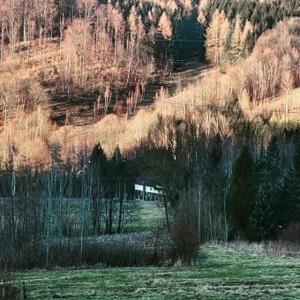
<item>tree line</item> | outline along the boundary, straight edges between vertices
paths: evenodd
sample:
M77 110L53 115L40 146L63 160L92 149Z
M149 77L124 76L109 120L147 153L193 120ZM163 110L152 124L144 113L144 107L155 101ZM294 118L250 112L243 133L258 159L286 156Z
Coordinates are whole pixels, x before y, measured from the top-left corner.
M164 239L165 231L172 246L163 249L172 249L172 259L189 265L198 254L199 244L205 241L218 240L227 241L231 239L265 240L278 238L289 225L299 222L300 209L299 186L300 182L299 145L300 132L296 124L279 125L247 120L237 102L233 102L222 108L211 107L205 111L201 110L187 111L185 117L160 117L141 144L123 155L117 147L112 156L108 158L98 143L91 151L78 152L77 163L61 164L58 157L47 170L37 169L27 167L15 169L13 154L1 174L1 221L0 228L2 252L1 257L2 267L9 262L19 267L29 267L61 264L57 254L72 249L77 264L86 262L90 258L94 263L99 256L92 252L90 238L106 234L127 232L131 217L135 218L136 210L133 199L134 180L140 175L149 175L163 187L165 196L161 204L165 214L165 230L159 233L160 239ZM162 250L161 255L153 254L157 258L170 257Z
M234 64L238 63L241 59L246 57L251 53L254 46L259 37L266 31L275 27L277 23L288 17L296 16L299 9L299 4L297 0L287 1L250 1L246 0L240 1L232 1L214 0L212 1L201 1L199 7L198 20L205 25L206 31L206 43L207 59L208 59L220 65L225 63Z
M207 126L200 121L205 119L202 113L185 118L160 119L155 129L151 132L142 155L147 170L164 188L170 211L169 220L178 217L187 212L178 210L186 201L193 206L190 219L192 224L185 224L194 228L201 240L226 240L240 238L250 240L258 240L275 239L279 237L282 229L287 228L290 224L299 222L300 204L300 198L297 191L300 178L298 174L300 149L299 142L299 128L295 125L275 125L265 124L261 121L250 121L245 118L237 103L215 111L211 117L211 124ZM224 121L224 115L227 120L225 126Z
M1 209L0 222L0 231L1 249L0 262L1 268L5 268L5 264L11 267L32 267L42 265L58 264L55 247L63 247L66 240L78 241L78 262L86 249L88 237L105 234L122 233L128 229L128 222L135 218L137 214L133 214L134 204L129 201L133 196L133 185L136 175L131 170L132 162L124 158L117 147L112 157L108 158L98 143L90 153L81 153L78 159L78 165L60 163L58 160L52 162L51 167L46 170L36 169L29 167L15 168L13 155L0 173L1 183L0 190L1 196L0 205Z

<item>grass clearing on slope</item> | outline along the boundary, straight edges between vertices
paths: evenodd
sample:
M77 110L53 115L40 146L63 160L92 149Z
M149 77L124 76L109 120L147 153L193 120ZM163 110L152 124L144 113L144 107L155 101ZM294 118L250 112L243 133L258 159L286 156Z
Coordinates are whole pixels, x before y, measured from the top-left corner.
M125 231L130 232L137 232L150 231L154 230L158 228L163 228L165 223L165 219L164 210L162 203L151 201L145 201L135 200L135 206L132 210L132 216L129 220L129 222L125 224Z
M133 200L124 203L125 210L124 223L124 232L128 233L131 232L139 232L152 231L158 228L163 228L165 224L165 218L163 204L155 201L147 201ZM85 202L81 199L65 199L60 203L58 198L54 203L54 212L55 210L54 219L55 227L58 234L60 222L62 217L65 218L64 221L68 227L69 233L71 237L76 237L80 236L82 225L82 211L83 213ZM87 231L91 236L94 232L92 221L92 208L90 203L86 213L88 221L86 223ZM113 230L116 231L118 224L119 204L116 202L114 211ZM105 229L103 225L102 230ZM1 200L0 202L0 208L1 206ZM104 218L103 214L101 218Z
M200 262L198 266L179 268L175 267L111 268L99 268L72 270L60 269L53 271L35 271L18 273L19 281L24 281L31 299L76 299L80 300L87 299L215 299L261 299L265 300L270 299L300 299L300 259L280 259L272 258L259 254L250 254L240 253L218 246L207 246L203 248L206 258Z

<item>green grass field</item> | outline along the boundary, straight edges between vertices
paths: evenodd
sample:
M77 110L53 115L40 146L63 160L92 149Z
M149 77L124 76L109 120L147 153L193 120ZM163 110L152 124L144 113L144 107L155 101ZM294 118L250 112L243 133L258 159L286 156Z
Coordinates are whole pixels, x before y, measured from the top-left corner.
M33 271L18 273L19 282L25 282L29 295L29 299L112 299L212 299L216 300L221 299L260 299L264 300L289 299L293 300L300 299L300 259L272 258L259 254L238 253L220 246L207 246L202 249L205 258L201 260L197 266L191 267L166 267L98 268L73 270L62 269L51 271Z
M157 202L148 201L136 201L135 207L133 210L132 218L126 224L124 229L128 232L136 232L151 231L155 229L164 227L165 221L164 208L163 210L162 204L158 204Z
M162 203L151 201L146 201L134 200L135 201L125 203L124 232L137 232L152 231L158 228L164 227L165 221L164 209ZM80 199L71 199L67 200L64 200L62 206L62 214L65 219L64 222L69 225L70 231L72 236L75 237L80 235L82 223L82 214L84 205L84 201ZM56 226L56 230L58 233L61 216L60 213L60 205L59 201L54 201L54 223ZM88 234L94 234L94 230L92 224L92 211L87 208L87 230ZM113 230L116 231L118 224L118 203L115 207L114 212ZM1 205L0 207L0 215L1 213ZM64 217L68 214L68 218ZM103 220L103 214L102 217L102 224Z

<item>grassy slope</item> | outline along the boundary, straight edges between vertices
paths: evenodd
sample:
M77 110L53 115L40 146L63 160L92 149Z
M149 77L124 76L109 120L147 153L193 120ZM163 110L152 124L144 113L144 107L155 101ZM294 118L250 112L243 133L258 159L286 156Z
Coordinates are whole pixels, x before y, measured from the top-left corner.
M135 200L128 204L126 202L124 229L125 232L137 232L152 231L158 228L162 228L164 226L165 218L163 205L160 203L152 201L139 201ZM82 220L80 217L84 208L84 201L80 199L70 199L62 202L62 215L68 214L70 220L76 220L76 224L72 224L71 235L75 237L76 235L80 236ZM57 231L58 229L60 217L60 203L58 199L54 204L54 208L55 212L54 217ZM91 211L87 211L87 219L91 222L87 222L88 226L88 230L89 234L93 234L93 229L91 219ZM115 217L113 224L113 229L116 230L118 222L118 205L116 205ZM1 200L0 202L0 218L1 216Z
M284 93L280 96L279 96L274 99L270 99L254 107L252 114L253 115L257 115L262 112L265 111L272 111L273 113L273 118L278 121L283 121L286 119L284 118L285 112L285 103L288 98L288 120L291 121L295 121L299 122L300 118L300 88L297 88L289 92L289 95L287 99L287 97Z
M206 246L204 250L207 258L203 260L199 266L187 268L158 268L154 267L136 268L100 268L77 270L35 271L22 273L18 276L25 281L27 287L30 292L31 299L105 299L217 299L296 299L300 299L300 260L277 259L253 254L238 253L219 247Z
M156 202L148 201L150 202L144 201L136 201L136 206L133 210L133 216L129 221L125 223L125 228L124 228L126 232L135 232L152 231L158 228L162 228L164 225L164 210L161 204Z

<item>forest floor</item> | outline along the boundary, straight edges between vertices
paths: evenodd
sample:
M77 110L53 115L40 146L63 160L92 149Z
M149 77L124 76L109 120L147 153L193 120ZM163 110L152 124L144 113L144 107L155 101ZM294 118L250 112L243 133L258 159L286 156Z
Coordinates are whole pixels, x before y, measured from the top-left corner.
M17 273L17 281L25 284L29 299L75 299L79 300L88 299L183 299L212 299L216 300L247 299L277 300L290 299L300 299L300 259L293 259L269 257L262 254L236 251L225 246L205 245L201 250L202 257L194 267L142 267L120 268L103 268L40 270Z

